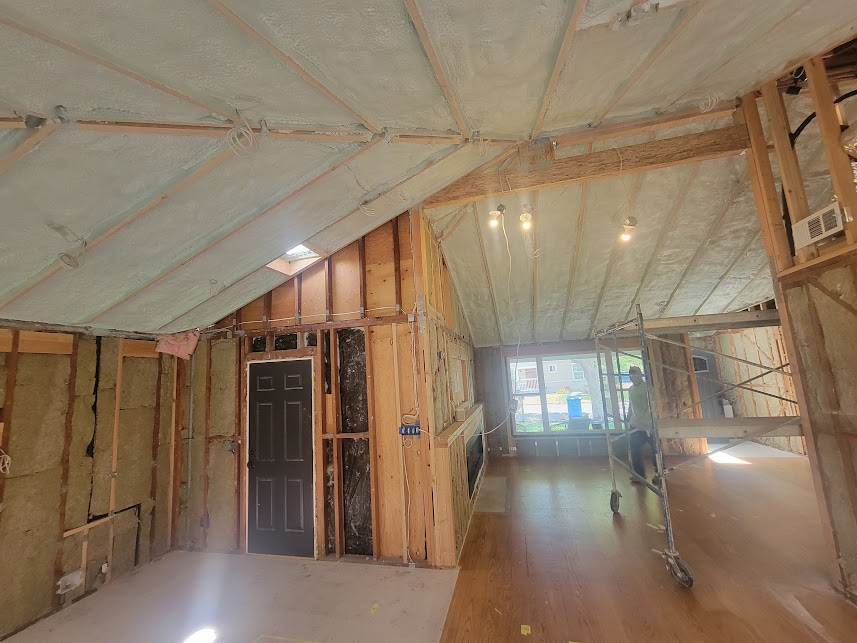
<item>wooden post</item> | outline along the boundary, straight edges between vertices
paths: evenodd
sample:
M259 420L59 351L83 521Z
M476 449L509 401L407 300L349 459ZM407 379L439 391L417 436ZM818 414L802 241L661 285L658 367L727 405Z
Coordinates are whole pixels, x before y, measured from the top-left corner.
M763 241L769 258L769 262L776 285L776 274L792 267L794 263L781 210L774 177L757 103L756 94L752 92L741 98L741 108L734 113L747 127L752 147L746 152L748 172L758 212Z
M366 265L365 242L365 237L359 237L358 242L359 285L359 297L360 317L364 317L368 316L366 311L367 305L366 278Z
M400 422L402 418L401 391L399 372L399 361L397 324L391 324L393 360L394 370L393 374L395 393L396 421ZM400 486L401 498L401 507L405 508L412 500L408 496L405 482L406 466L403 450L405 445L401 444L397 450L397 457L403 479ZM402 532L403 546L402 561L406 563L409 559L409 537L408 512L402 511Z
M211 405L211 377L212 339L205 342L206 350L206 357L204 409L204 443L203 447L204 451L203 478L203 514L204 518L202 538L202 548L207 550L207 535L209 520L210 520L208 508L209 476L210 443ZM270 334L268 338L270 342Z
M115 512L117 471L118 465L118 446L120 419L123 372L124 354L124 344L125 340L120 338L118 342L118 358L115 395L112 442L111 473L109 495L108 522L109 528L107 560L108 568L106 578L107 583L112 579L112 562L115 531L113 517Z
M326 256L324 263L325 300L325 321L327 322L331 321L331 316L333 305L332 296L333 298L332 287L332 271L331 258Z
M379 537L380 538L377 490L377 447L375 417L375 400L371 342L371 328L366 328L364 333L365 343L366 376L368 419L368 437L370 466L369 470L370 480L370 500L371 514L373 558L378 560L380 549Z
M301 310L302 288L302 273L299 273L294 279L295 307L295 315L296 325L300 325L301 319Z
M313 360L313 373L314 383L313 387L314 403L314 441L315 493L316 537L317 557L324 557L327 553L326 537L325 490L324 441L322 437L325 427L324 373L323 352L323 331L318 331L316 335L316 345Z
M239 508L238 513L239 520L238 547L238 552L247 552L246 540L248 509L247 504L247 452L249 436L248 422L247 395L248 387L246 361L248 348L246 337L238 339L239 358L238 363L240 388L238 404L239 410L239 419L236 430L238 481Z
M796 153L791 143L791 132L786 108L782 96L777 87L776 80L762 85L761 91L764 101L779 167L781 179L789 212L791 223L793 224L808 217L810 212L803 180ZM814 247L807 247L798 251L798 257L803 261L816 257L818 253ZM757 157L761 151L756 151Z
M398 216L392 222L393 261L394 265L395 304L397 314L402 308L402 295L401 272L401 256L399 236Z
M183 398L185 386L186 370L185 361L177 362L177 374L175 387L176 395L174 411L175 421L173 428L173 441L171 469L171 505L170 546L173 550L178 547L178 532L181 507L181 483L182 479L181 468L183 453L182 429L184 424L184 409Z
M342 475L342 465L341 440L334 439L332 444L333 454L333 476L335 535L335 553L337 558L341 558L344 552L344 529ZM331 391L333 396L334 422L334 433L339 434L341 430L341 418L339 380L338 340L336 329L331 329L330 334Z
M841 205L851 217L857 216L857 192L850 160L840 141L841 132L839 119L834 102L835 98L829 82L823 56L815 56L804 64L810 91L812 97L824 150L831 176L834 192ZM857 242L857 222L852 220L845 223L846 241L850 244Z
M152 458L151 471L150 494L152 502L152 510L150 522L149 544L150 554L155 543L156 531L156 511L155 511L157 496L158 480L158 470L157 466L158 462L160 438L161 410L162 397L161 393L162 383L163 354L159 353L157 358L156 397L155 401L154 418L152 442Z
M791 316L778 280L778 274L792 265L790 252L784 229L777 226L781 220L778 197L769 161L767 145L763 136L755 96L750 93L742 99L741 108L750 134L751 148L746 155L752 184L755 203L774 285L774 295L780 317L782 334L786 355L791 366L790 370L805 439L807 452L822 525L822 529L832 562L836 557L835 538L820 470L812 421L808 413L808 405L804 380L805 372L792 327ZM776 93L777 102L782 103L781 97ZM835 574L840 574L835 565ZM766 92L771 93L770 86Z
M61 465L60 499L59 506L57 550L55 561L55 570L54 579L57 583L63 575L63 545L67 508L68 484L70 469L70 456L73 427L73 418L75 402L77 362L79 343L79 337L76 333L73 337L72 352L70 356L70 366L68 386L68 397L64 428L64 438ZM54 593L54 606L59 607L62 603L62 596Z
M177 357L173 357L173 373L171 407L171 411L169 459L169 480L167 490L167 530L169 545L171 549L174 545L172 537L172 529L174 518L173 514L174 512L173 505L175 497L174 492L175 471L176 457L175 449L176 443L177 410L178 382L178 375L179 365Z

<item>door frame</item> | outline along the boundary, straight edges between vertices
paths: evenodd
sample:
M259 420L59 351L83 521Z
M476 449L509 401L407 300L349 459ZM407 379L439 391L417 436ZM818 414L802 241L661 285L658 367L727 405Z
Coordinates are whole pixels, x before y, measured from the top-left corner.
M316 499L317 477L317 457L324 457L316 452L318 424L316 420L318 413L318 403L315 385L316 372L315 355L263 359L249 359L245 358L244 377L246 383L244 405L242 439L247 446L243 449L244 485L243 493L245 499L249 499L249 476L247 466L249 459L249 425L250 403L250 368L253 364L300 361L310 361L311 370L312 418L312 453L313 457L312 470L312 497ZM313 502L313 559L318 560L320 550L320 539L317 502ZM245 502L242 509L244 525L244 554L255 554L249 551L249 502Z

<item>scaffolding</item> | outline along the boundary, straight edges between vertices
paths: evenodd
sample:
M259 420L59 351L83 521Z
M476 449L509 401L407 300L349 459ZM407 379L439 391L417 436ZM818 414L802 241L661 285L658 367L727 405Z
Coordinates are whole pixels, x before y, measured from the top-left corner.
M746 419L736 418L734 422L719 422L710 437L728 437L736 439L723 446L667 467L664 460L659 424L734 389L745 389L797 405L796 400L750 386L754 382L772 373L778 373L791 378L787 363L774 367L754 362L706 348L707 353L760 369L761 373L737 383L727 383L718 378L701 376L688 369L652 361L648 342L661 342L690 349L691 345L646 332L641 307L637 304L635 317L599 331L595 334L598 372L602 390L602 404L606 427L612 420L613 430L607 432L607 447L612 486L610 497L610 507L613 513L619 513L621 495L616 484L616 467L626 470L633 480L643 485L660 499L664 517L666 548L659 552L664 559L669 572L682 587L691 588L694 582L692 570L681 558L676 548L667 485L667 476L672 472L721 451L775 432L781 433L789 425L799 425L800 417L776 417L748 429ZM699 400L666 418L659 417L652 385L653 366L683 373L715 382L722 386L716 394ZM630 357L641 362L648 405L650 426L632 427L629 422L620 356ZM635 472L632 465L631 435L644 430L650 435L656 473L651 482ZM619 349L619 338L636 338L639 342L641 356ZM704 427L711 422L697 418L684 424L697 423L696 437L708 437ZM624 441L627 453L627 463L617 456L615 443ZM733 433L728 430L730 423L734 428ZM692 326L697 319L687 321Z

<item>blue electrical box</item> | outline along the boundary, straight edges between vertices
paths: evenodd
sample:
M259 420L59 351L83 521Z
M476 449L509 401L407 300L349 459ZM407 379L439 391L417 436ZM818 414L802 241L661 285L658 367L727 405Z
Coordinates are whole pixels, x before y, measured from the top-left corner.
M405 424L399 427L398 430L399 434L403 436L415 436L419 437L420 433L420 427L419 423L414 423L412 424Z

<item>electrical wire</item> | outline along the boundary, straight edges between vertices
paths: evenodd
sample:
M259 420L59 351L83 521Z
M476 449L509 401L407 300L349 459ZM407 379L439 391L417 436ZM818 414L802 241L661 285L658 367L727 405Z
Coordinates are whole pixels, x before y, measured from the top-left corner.
M7 454L0 448L0 473L7 475L9 474L11 466L11 457Z
M248 157L254 153L258 147L258 140L252 128L244 117L241 112L236 110L236 112L241 121L240 125L237 121L227 133L227 140L230 148L238 157Z

